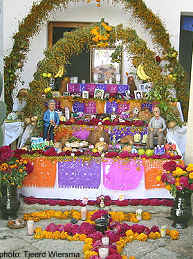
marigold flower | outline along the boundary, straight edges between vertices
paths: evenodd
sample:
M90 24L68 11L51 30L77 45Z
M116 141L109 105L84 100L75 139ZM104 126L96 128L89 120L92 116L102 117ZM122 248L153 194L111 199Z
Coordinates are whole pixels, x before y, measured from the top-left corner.
M193 173L192 171L189 175L189 178L192 179L193 179Z
M170 230L170 234L169 234L172 240L175 240L179 239L179 232L176 230Z
M142 219L145 220L150 220L151 218L151 214L148 212L142 212Z
M171 186L170 185L166 185L165 187L169 192L171 190Z
M193 164L188 164L187 168L186 169L188 172L193 171Z
M142 233L138 235L136 239L139 241L146 241L148 237L146 234Z

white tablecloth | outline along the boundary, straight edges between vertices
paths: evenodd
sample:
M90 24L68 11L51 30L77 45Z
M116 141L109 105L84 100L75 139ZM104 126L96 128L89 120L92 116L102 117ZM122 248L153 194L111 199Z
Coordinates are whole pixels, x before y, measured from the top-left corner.
M17 138L21 136L23 132L23 128L24 124L23 122L12 122L8 123L4 123L3 126L4 134L4 138L3 145L9 145L14 142Z
M101 171L101 183L98 189L94 189L72 188L60 188L59 189L57 180L58 178L56 174L56 180L54 188L23 187L21 192L24 196L28 197L32 196L37 198L64 199L68 199L72 200L74 199L78 199L78 200L83 198L86 197L90 200L96 200L97 197L101 195L109 195L112 199L116 200L118 199L120 195L124 195L125 200L126 199L136 199L159 198L172 198L172 197L169 192L169 191L164 188L145 189L145 183L144 174L143 176L138 187L136 189L125 191L114 190L110 190L104 187L102 179L103 179L103 171Z

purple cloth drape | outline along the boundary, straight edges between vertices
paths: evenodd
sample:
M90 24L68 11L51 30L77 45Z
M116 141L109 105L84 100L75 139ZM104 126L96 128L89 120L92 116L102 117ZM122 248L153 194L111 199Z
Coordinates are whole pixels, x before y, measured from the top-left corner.
M85 162L80 159L75 159L77 160L70 161L58 162L58 186L61 188L95 188L97 189L99 187L101 178L101 164L99 159L98 163L95 159L88 161L90 162Z

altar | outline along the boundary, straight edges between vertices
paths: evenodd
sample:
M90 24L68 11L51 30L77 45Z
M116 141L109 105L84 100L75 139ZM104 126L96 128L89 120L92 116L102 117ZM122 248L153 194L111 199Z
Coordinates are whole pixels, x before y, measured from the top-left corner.
M168 191L164 188L164 184L157 181L157 177L163 173L162 164L169 160L163 159L152 159L132 158L128 159L98 158L93 158L90 160L85 160L81 158L65 159L58 161L44 157L37 157L32 160L34 165L33 173L25 178L22 190L22 194L27 197L58 199L76 199L80 200L86 197L90 200L94 200L101 195L108 195L111 199L116 200L122 195L125 199L136 199L159 198L172 198Z

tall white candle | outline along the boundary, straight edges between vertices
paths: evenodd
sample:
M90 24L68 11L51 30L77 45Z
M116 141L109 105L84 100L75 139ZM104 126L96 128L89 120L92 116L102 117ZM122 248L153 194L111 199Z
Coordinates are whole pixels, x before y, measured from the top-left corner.
M102 243L104 246L108 246L109 244L109 237L105 236L106 237L102 237Z
M161 233L161 237L165 237L166 235L166 226L164 225L165 226L161 226L160 233L161 231L160 235Z
M82 220L86 220L87 216L87 207L85 206L86 207L82 207L81 210L81 218Z
M136 212L136 217L138 220L142 220L142 209L137 209Z
M27 229L28 235L33 235L34 231L34 221L32 220L28 220L27 223Z
M99 255L99 256L101 259L105 259L109 254L109 248L107 247L101 247L98 249Z

